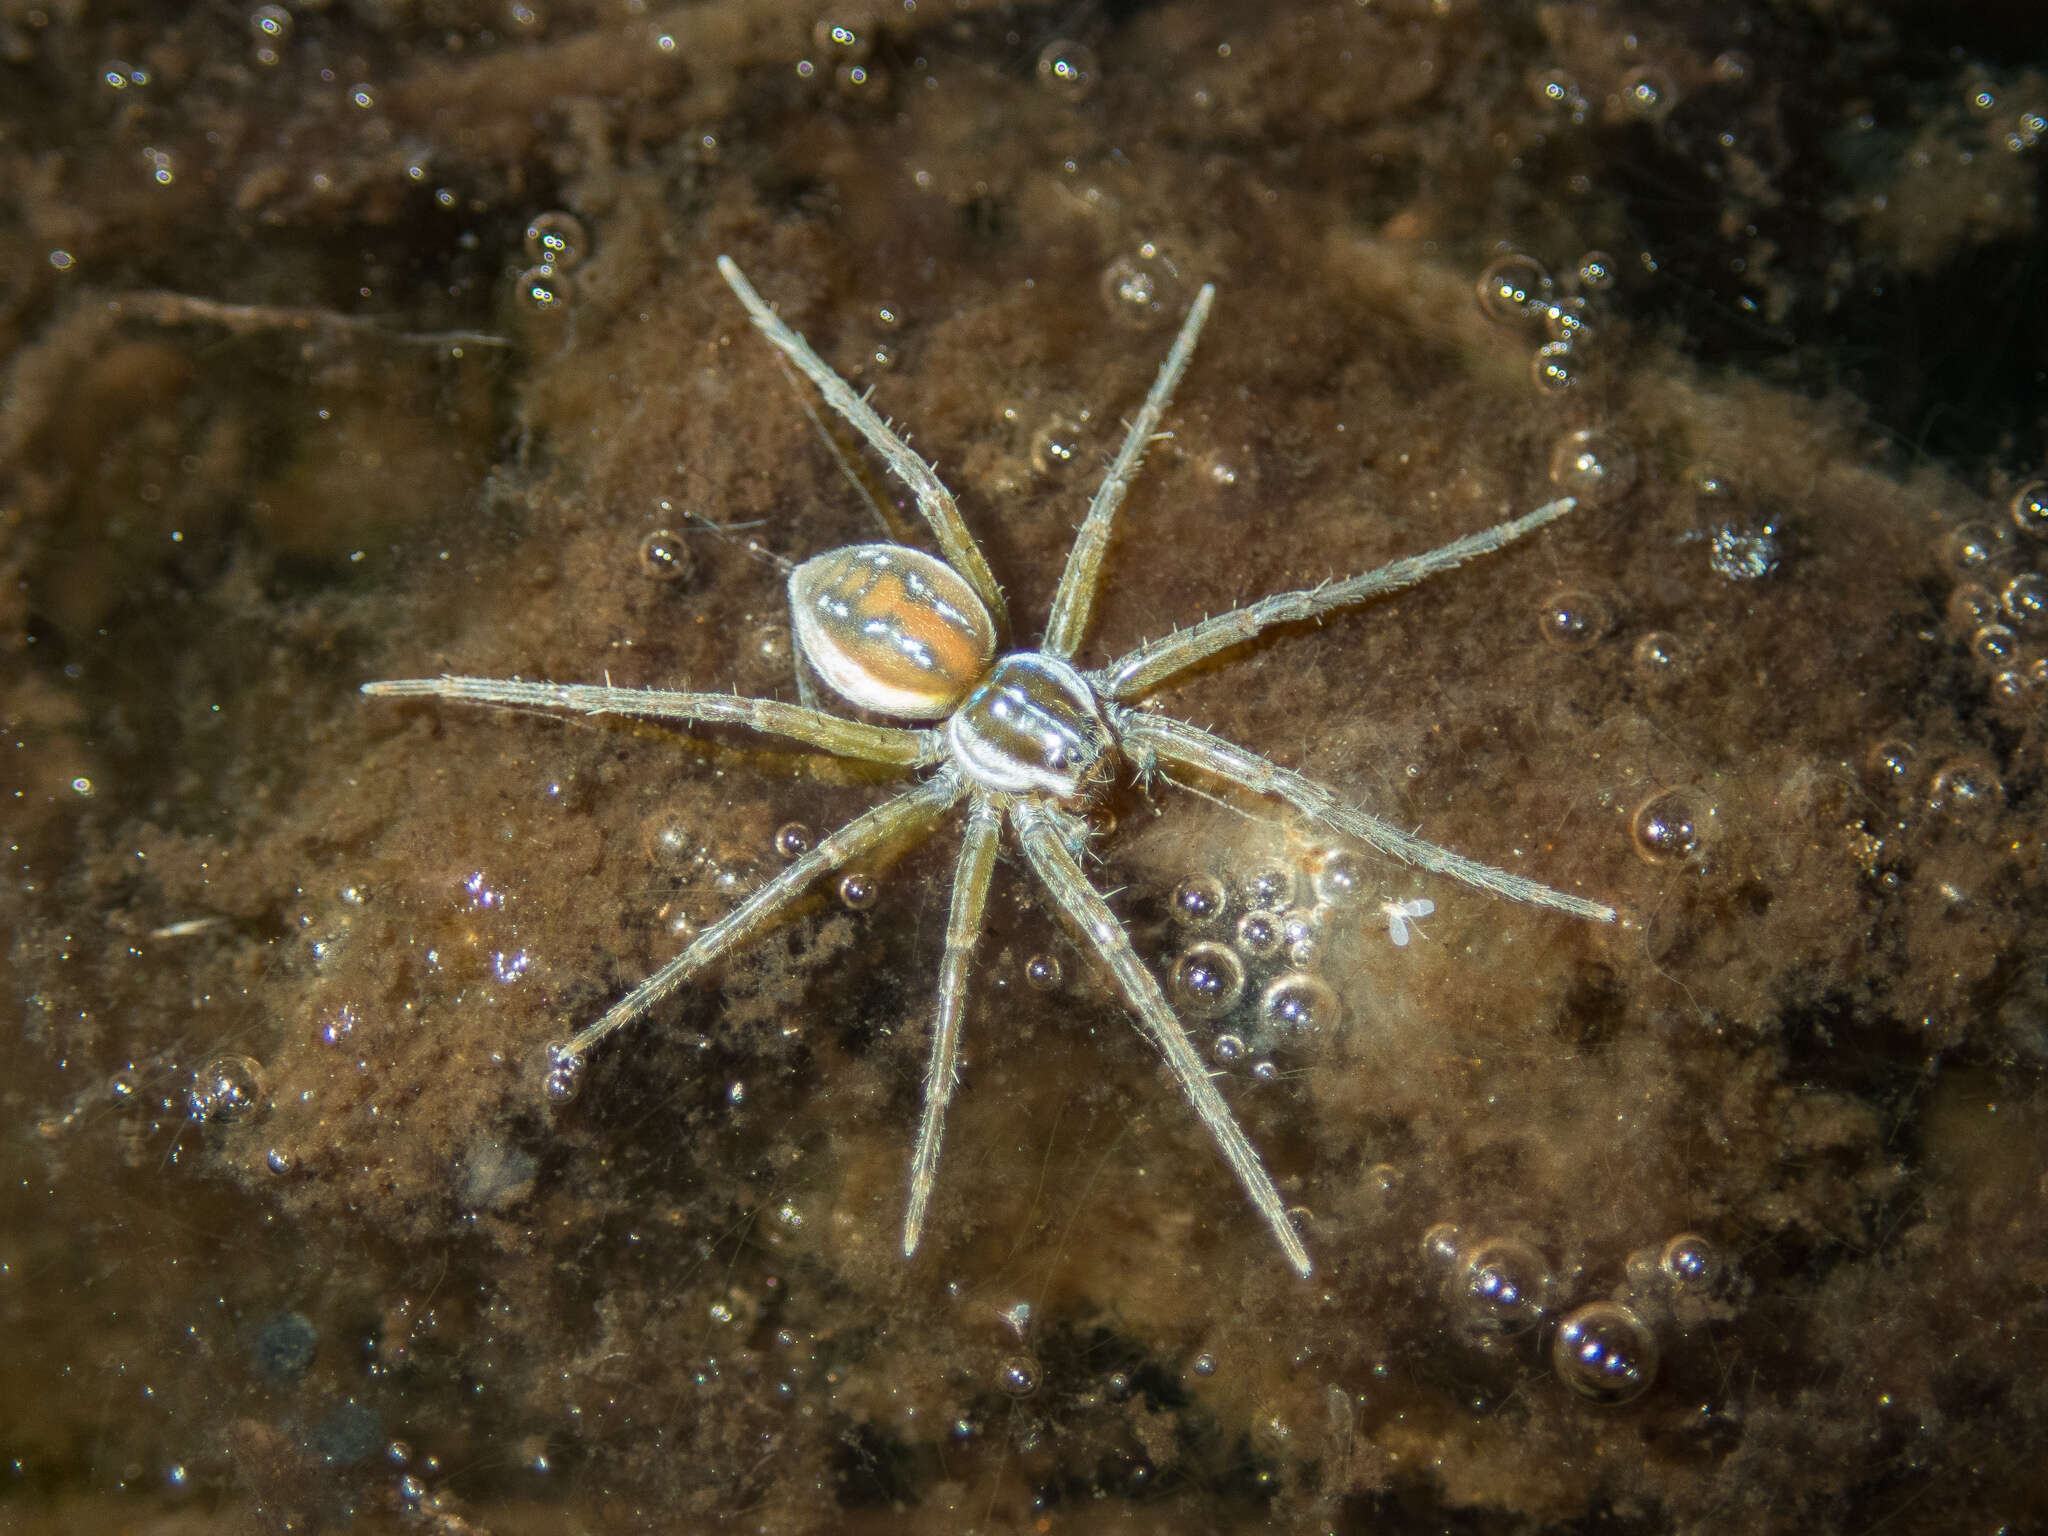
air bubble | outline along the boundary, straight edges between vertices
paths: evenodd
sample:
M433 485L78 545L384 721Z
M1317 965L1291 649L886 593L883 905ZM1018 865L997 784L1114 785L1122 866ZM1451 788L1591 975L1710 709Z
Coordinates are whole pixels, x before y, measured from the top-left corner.
M1225 1032L1217 1035L1211 1043L1211 1054L1218 1063L1225 1066L1236 1065L1246 1054L1246 1043L1242 1037L1234 1033Z
M141 1102L141 1080L133 1068L117 1071L110 1076L106 1088L108 1102L116 1111L137 1108Z
M1454 1223L1445 1222L1432 1225L1423 1234L1420 1243L1420 1254L1425 1261L1438 1266L1447 1267L1456 1263L1461 1253L1460 1230Z
M879 882L869 874L855 872L845 875L838 884L838 897L843 906L854 911L864 911L872 907L879 897Z
M1620 94L1623 107L1628 115L1642 121L1660 121L1668 115L1676 104L1677 94L1671 79L1660 70L1649 66L1642 66L1630 71L1621 81Z
M1918 753L1913 744L1901 738L1884 738L1873 744L1866 753L1864 765L1865 778L1874 787L1887 789L1902 794L1910 787L1916 768Z
M1637 681L1654 686L1675 681L1690 671L1692 663L1692 647L1680 636L1670 631L1652 630L1640 636L1632 650L1632 665Z
M1963 582L1952 589L1946 604L1947 619L1958 631L1969 632L1998 619L2000 611L1998 598L1991 588L1976 582Z
M773 845L776 853L784 859L794 860L810 852L815 845L815 836L808 826L799 822L790 822L778 828L773 837Z
M1488 319L1500 324L1525 325L1537 321L1551 300L1556 286L1548 271L1533 257L1521 252L1512 252L1498 258L1486 267L1477 282L1476 293L1480 309Z
M1257 910L1245 914L1239 921L1236 931L1238 947L1246 955L1255 960L1269 959L1279 952L1284 942L1282 924L1279 914L1266 910Z
M1242 995L1244 980L1243 964L1234 950L1217 943L1197 943L1177 957L1169 972L1169 988L1185 1011L1198 1017L1213 1017L1228 1011Z
M1030 461L1038 473L1056 478L1065 476L1079 465L1083 459L1085 439L1084 423L1073 416L1062 412L1053 414L1034 435L1029 450Z
M640 542L637 553L638 565L643 574L663 582L675 582L687 578L694 570L694 559L683 536L666 527L649 532Z
M1177 313L1184 303L1182 277L1177 265L1156 246L1149 242L1140 246L1136 253L1115 258L1102 273L1099 290L1114 322L1131 330L1150 330Z
M291 12L281 5L265 4L250 12L248 23L252 34L259 44L280 45L289 40L296 25Z
M187 1107L192 1119L220 1125L243 1123L257 1117L264 1107L262 1066L254 1057L230 1053L216 1056L197 1070L187 1094Z
M589 237L582 222L573 214L560 210L551 210L535 215L525 230L525 250L529 262L551 268L558 272L566 272L581 264L589 249Z
M1567 433L1554 447L1548 472L1553 485L1564 494L1575 497L1581 506L1594 507L1609 504L1626 495L1636 484L1639 460L1635 449L1626 438L1606 427L1587 427Z
M1281 866L1268 866L1254 871L1242 884L1249 907L1278 910L1285 907L1292 901L1295 889L1295 877L1291 871Z
M1999 596L2000 606L2015 628L2029 632L2036 632L2048 627L2048 578L2037 572L2030 571L2015 577L2005 585Z
M1660 1360L1660 1350L1653 1330L1629 1307L1613 1301L1598 1301L1579 1307L1560 1320L1550 1349L1553 1369L1564 1384L1581 1395L1603 1405L1619 1405L1637 1398L1653 1383Z
M2014 493L2009 504L2011 521L2020 532L2034 538L2048 538L2048 479L2035 479L2022 484Z
M2037 684L2028 673L2015 669L1997 671L1990 679L1989 690L1995 702L2008 706L2024 705L2029 702Z
M1363 896L1368 877L1367 867L1359 856L1347 849L1332 849L1323 853L1312 882L1317 898L1334 906L1342 906L1355 902Z
M1551 1282L1547 1261L1533 1245L1515 1238L1496 1238L1481 1242L1464 1255L1447 1288L1463 1327L1478 1334L1501 1336L1516 1335L1535 1325L1547 1309Z
M375 89L366 82L358 82L349 89L348 99L351 104L360 110L367 111L374 109L376 102Z
M1192 1374L1202 1378L1214 1377L1219 1365L1214 1355L1206 1351L1196 1354L1190 1363Z
M1547 394L1562 394L1576 387L1580 381L1579 371L1574 364L1571 343L1564 341L1550 341L1539 347L1531 358L1531 379L1539 390Z
M1220 919L1228 909L1228 894L1221 881L1210 875L1195 875L1182 880L1173 890L1170 900L1170 910L1175 920L1189 927L1204 927Z
M1722 1262L1718 1251L1712 1242L1700 1234L1687 1232L1673 1236L1664 1245L1659 1255L1658 1268L1665 1279L1675 1287L1693 1293L1704 1293L1712 1290L1721 1280Z
M1590 303L1583 295L1569 295L1561 297L1543 308L1541 315L1546 334L1554 341L1570 344L1590 344L1596 335L1590 320Z
M1036 1359L1027 1355L1018 1355L1004 1358L998 1368L997 1385L1006 1396L1018 1399L1028 1397L1038 1390L1042 1369Z
M550 266L544 264L528 268L515 279L515 291L526 306L539 313L554 313L565 309L571 292L570 280Z
M1317 976L1303 972L1281 975L1268 985L1260 999L1260 1020L1269 1027L1289 1032L1310 1033L1332 1027L1337 1021L1339 1006L1335 992Z
M1691 856L1700 845L1699 816L1686 792L1674 789L1660 792L1641 803L1631 819L1631 840L1639 855L1654 865L1679 862Z
M1585 120L1587 102L1574 77L1558 68L1532 70L1526 80L1531 97L1537 106L1555 111L1568 112L1572 121L1577 124Z
M1253 1079L1262 1082L1272 1082L1278 1078L1278 1068L1271 1059L1261 1059L1252 1063L1250 1070Z
M1739 50L1728 50L1717 55L1711 63L1710 70L1714 81L1723 84L1739 84L1745 82L1753 72L1754 62L1748 54Z
M1050 992L1058 989L1063 981L1063 967L1059 957L1049 953L1039 953L1028 958L1023 969L1024 977L1028 985L1041 992Z
M1975 631L1969 642L1973 660L1982 668L1990 672L2011 668L2019 657L2019 641L2015 630L2003 624L1988 624Z
M1093 50L1083 43L1065 38L1050 42L1038 55L1036 73L1040 86L1053 96L1068 102L1080 102L1092 93L1099 78L1099 62Z
M1953 569L1965 575L1977 575L1998 562L2005 552L2005 539L2003 531L1988 523L1972 522L1957 527L1948 535L1945 548L1946 558Z
M1567 652L1583 652L1593 647L1608 630L1612 617L1606 601L1598 595L1581 589L1563 589L1547 598L1538 616L1538 630L1543 640L1555 649Z
M1927 803L1928 810L1966 828L1982 826L1996 816L2004 803L2004 790L1994 766L1983 757L1968 756L1949 760L1937 769L1929 785Z
M864 62L871 56L874 44L874 25L871 17L860 13L826 14L816 22L813 29L813 43L820 51L841 62Z
M566 1104L579 1096L587 1076L587 1059L571 1051L566 1043L556 1042L547 1046L545 1052L546 1068L543 1080L543 1096L552 1104Z

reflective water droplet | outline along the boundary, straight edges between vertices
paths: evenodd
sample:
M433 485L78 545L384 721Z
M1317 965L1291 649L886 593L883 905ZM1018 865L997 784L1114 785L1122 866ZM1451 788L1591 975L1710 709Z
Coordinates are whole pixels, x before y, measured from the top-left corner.
M1592 292L1603 292L1613 288L1618 278L1618 268L1615 260L1607 251L1591 250L1581 255L1575 265L1581 290Z
M1702 1293L1709 1291L1718 1284L1722 1274L1722 1263L1718 1250L1710 1240L1699 1234L1688 1232L1673 1236L1663 1245L1657 1265L1663 1276L1675 1286L1691 1292Z
M1189 927L1205 927L1222 918L1227 913L1228 897L1226 889L1220 880L1207 874L1191 876L1181 881L1170 896L1170 911L1175 920Z
M571 292L570 279L550 266L544 264L528 268L515 279L515 290L526 307L539 313L555 313L566 308Z
M1063 966L1058 956L1048 953L1039 953L1027 958L1023 970L1025 981L1036 990L1047 992L1057 990L1063 982Z
M1317 976L1303 972L1281 975L1268 985L1261 997L1260 1018L1265 1025L1283 1031L1309 1033L1332 1027L1338 1019L1339 1005L1335 992Z
M1630 116L1642 121L1660 121L1669 115L1677 100L1676 89L1669 76L1653 66L1640 66L1625 74L1620 85L1620 95L1624 111Z
M815 845L814 833L807 825L797 822L790 822L778 828L773 839L775 851L783 858L793 860L810 852Z
M1552 1366L1559 1379L1576 1393L1601 1404L1620 1405L1640 1396L1653 1383L1662 1355L1654 1333L1632 1309L1614 1301L1597 1301L1579 1307L1560 1319L1551 1347Z
M1204 942L1193 945L1176 958L1169 972L1169 989L1182 1010L1196 1017L1213 1017L1228 1011L1242 995L1244 980L1243 963L1234 951L1225 945Z
M1000 1390L1007 1396L1020 1399L1031 1395L1037 1391L1040 1383L1040 1363L1030 1355L1016 1355L1005 1358L998 1367L997 1383Z
M1607 631L1612 621L1611 611L1605 600L1597 594L1581 589L1560 589L1548 597L1538 614L1538 630L1543 640L1555 649L1567 652L1583 652L1593 647Z
M1238 946L1246 956L1256 960L1270 959L1279 952L1284 942L1281 918L1276 913L1266 910L1256 910L1245 914L1239 921L1236 931Z
M1350 904L1362 899L1368 880L1368 870L1362 858L1348 849L1325 850L1322 855L1312 881L1317 898L1334 906Z
M227 1052L208 1061L197 1070L187 1094L187 1109L193 1119L221 1125L244 1123L258 1117L265 1108L262 1065L253 1057Z
M1631 820L1631 837L1637 852L1650 863L1675 863L1690 857L1700 846L1699 816L1690 797L1683 790L1671 789L1653 795L1639 806Z
M1962 574L1981 576L1985 569L1999 562L2006 552L2006 539L2004 530L1985 522L1971 522L1959 526L1950 532L1945 543L1945 555L1952 568Z
M1580 381L1580 370L1574 359L1571 344L1566 341L1550 341L1537 348L1531 359L1531 378L1539 390L1547 394L1561 394L1576 387Z
M2009 504L2011 522L2022 533L2034 538L2048 538L2048 479L2034 479L2024 483L2014 492Z
M2048 628L2048 578L2037 572L2029 571L2015 577L2004 586L1999 597L2000 606L2015 628L2031 633Z
M570 1051L565 1043L550 1043L545 1049L546 1067L542 1087L544 1097L552 1104L566 1104L579 1096L587 1076L587 1058Z
M1035 432L1028 454L1034 469L1041 474L1056 478L1063 477L1082 463L1086 437L1083 423L1067 413L1057 411Z
M551 267L558 272L571 271L583 261L589 250L589 237L582 222L573 214L560 210L549 210L534 216L525 230L525 250L528 261L534 265Z
M1975 755L1950 759L1937 769L1930 782L1927 797L1928 810L1966 829L1981 830L1994 820L2004 804L2004 790L1994 765L1987 759Z
M1615 502L1627 494L1636 484L1639 464L1636 448L1623 436L1607 427L1586 427L1565 434L1554 447L1548 471L1553 484L1561 493L1575 497L1582 506L1595 507Z
M1884 738L1874 743L1867 751L1864 764L1866 780L1875 788L1886 789L1902 795L1910 788L1916 769L1918 753L1913 744L1901 738Z
M649 532L640 542L637 553L637 562L643 574L663 582L680 581L693 573L694 559L683 536L666 527Z
M1092 93L1099 78L1100 66L1095 52L1083 42L1062 38L1049 43L1040 52L1036 64L1037 81L1049 94L1068 102L1080 102Z
M1519 252L1512 252L1498 258L1486 267L1477 282L1476 293L1480 309L1488 319L1500 324L1525 325L1537 321L1554 294L1555 284L1547 270L1532 256Z
M848 910L861 911L869 909L876 903L880 893L879 882L872 876L865 873L855 872L843 876L838 887L838 899Z
M1524 1331L1537 1323L1548 1308L1551 1277L1546 1259L1532 1244L1513 1238L1495 1238L1481 1241L1463 1256L1448 1286L1453 1305L1462 1326L1475 1333L1504 1336Z
M1969 642L1972 658L1983 670L1996 671L2011 667L2019 657L2019 641L2015 630L2003 624L1989 624L1981 627L1973 633Z

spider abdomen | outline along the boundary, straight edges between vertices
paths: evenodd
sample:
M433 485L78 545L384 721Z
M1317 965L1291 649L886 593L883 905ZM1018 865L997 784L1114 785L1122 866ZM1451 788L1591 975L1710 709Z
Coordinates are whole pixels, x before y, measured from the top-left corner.
M1003 657L988 678L947 722L948 740L957 763L986 790L1010 794L1044 793L1064 801L1084 797L1116 742L1096 694L1079 672L1064 660L1042 652L1016 652Z
M904 546L875 544L836 548L805 561L789 575L788 589L797 645L825 684L854 705L904 719L931 720L947 716L987 670L995 649L995 626L982 602L962 576L933 556Z

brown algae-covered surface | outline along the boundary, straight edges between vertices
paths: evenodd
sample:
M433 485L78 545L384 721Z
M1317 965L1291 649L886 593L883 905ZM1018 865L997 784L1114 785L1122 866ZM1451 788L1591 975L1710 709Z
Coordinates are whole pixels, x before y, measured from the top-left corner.
M7 836L0 1521L10 1529L584 1531L2022 1531L2048 1523L2048 1114L2041 807L2048 511L2040 492L2039 300L2016 277L2038 242L2048 74L1995 29L1941 36L1822 5L1704 11L1447 3L1073 7L304 3L166 14L2 2L0 468ZM1076 521L1199 285L1217 308L1118 529L1084 665L1205 614L1433 546L1569 491L1580 509L1509 550L1319 625L1279 632L1163 690L1159 700L1439 843L1621 909L1612 927L1508 903L1319 838L1273 807L1196 784L1123 785L1099 813L1094 875L1172 994L1300 1222L1318 1272L1298 1281L1105 981L1006 858L978 955L964 1071L922 1251L898 1243L955 831L866 867L872 902L820 895L774 934L598 1051L572 1102L543 1094L547 1051L822 833L883 797L892 775L749 738L360 697L363 680L451 672L796 696L779 558L907 532L905 502L754 333L712 266L721 251L940 467L1033 642ZM1268 1022L1273 986L1306 1000L1309 1028ZM1184 882L1224 904L1188 923Z

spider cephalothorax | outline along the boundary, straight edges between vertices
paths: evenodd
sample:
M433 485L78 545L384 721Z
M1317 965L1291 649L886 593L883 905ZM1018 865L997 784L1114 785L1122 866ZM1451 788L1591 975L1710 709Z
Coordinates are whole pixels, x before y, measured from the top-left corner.
M811 706L724 695L446 676L365 684L364 692L736 725L800 741L832 754L926 772L916 784L827 835L556 1051L553 1089L567 1092L591 1046L763 931L824 875L966 803L966 826L954 878L903 1236L906 1257L917 1249L937 1170L945 1114L954 1088L972 952L981 929L1000 836L1006 824L1048 897L1107 969L1140 1027L1157 1047L1296 1271L1311 1274L1310 1258L1265 1167L1219 1093L1160 987L1078 860L1090 834L1081 813L1121 764L1145 776L1163 768L1191 771L1279 801L1325 829L1495 894L1609 922L1613 909L1461 856L1348 805L1329 789L1199 728L1130 707L1167 679L1278 624L1308 620L1493 551L1573 509L1571 498L1355 577L1269 598L1174 632L1092 672L1075 667L1114 516L1191 356L1215 294L1204 285L1075 538L1039 649L999 652L1008 621L1002 596L952 499L931 468L762 301L728 257L718 267L761 332L801 370L910 488L945 558L895 544L851 546L815 556L792 571L788 587L800 664L848 703L886 717L943 724L914 729L858 722Z

